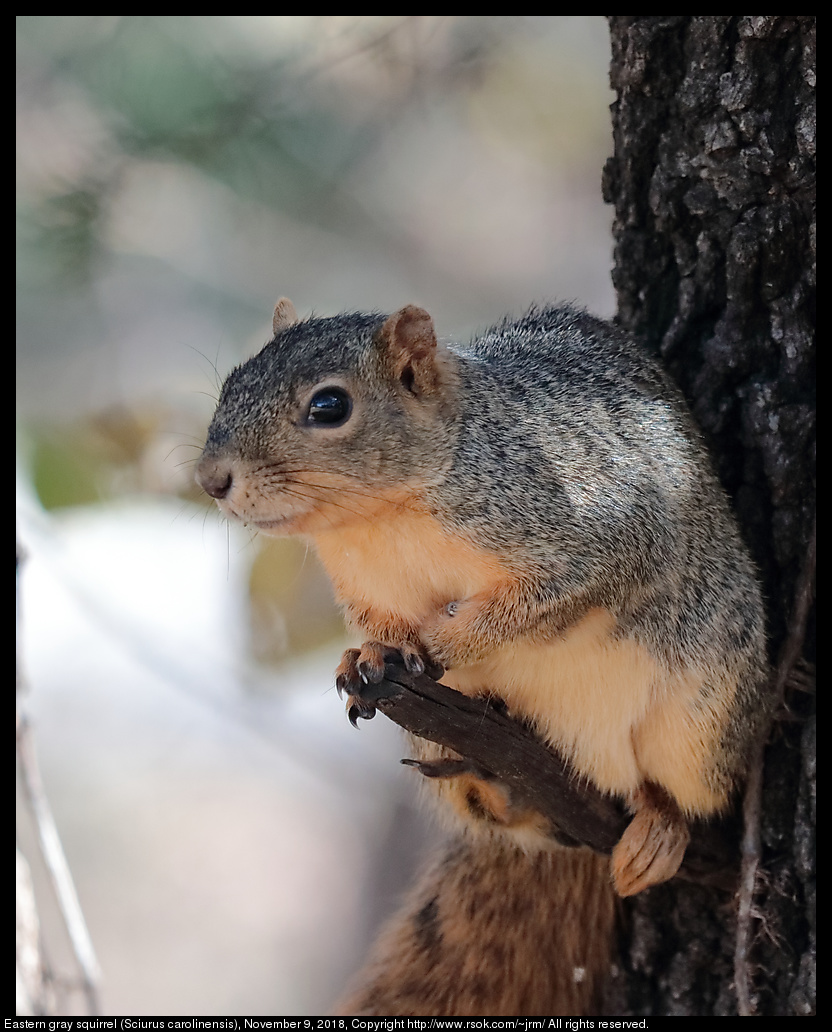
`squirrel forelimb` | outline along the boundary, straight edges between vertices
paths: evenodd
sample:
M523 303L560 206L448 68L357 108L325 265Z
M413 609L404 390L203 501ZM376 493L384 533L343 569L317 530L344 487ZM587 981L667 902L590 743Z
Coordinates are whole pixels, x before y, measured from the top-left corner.
M496 584L469 597L451 601L440 607L421 625L420 634L431 656L446 668L450 669L477 661L505 642L538 634L549 636L568 626L589 605L578 597L563 598L553 582L507 577Z

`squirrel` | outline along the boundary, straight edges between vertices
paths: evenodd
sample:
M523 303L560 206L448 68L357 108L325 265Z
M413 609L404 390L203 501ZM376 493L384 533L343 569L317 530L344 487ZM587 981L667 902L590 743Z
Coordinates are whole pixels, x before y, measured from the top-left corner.
M540 306L479 334L468 344L438 341L430 314L411 304L390 315L355 313L301 320L285 297L275 306L272 338L261 352L231 372L223 386L196 477L224 514L268 535L300 535L313 542L348 621L365 639L362 647L347 650L336 672L336 686L348 692L351 717L373 715L361 688L382 679L385 661L398 656L409 671L428 673L467 695L494 695L601 790L622 799L633 816L609 860L545 842L534 816L513 805L506 791L469 773L438 781L440 794L486 844L460 846L433 875L432 886L458 884L460 900L423 886L386 942L406 971L414 972L414 948L428 965L431 938L461 925L453 923L477 888L465 865L480 865L480 883L495 886L520 868L568 899L559 867L578 865L592 911L607 930L615 896L629 896L673 877L683 859L691 820L725 811L771 709L762 597L755 569L683 397L657 359L620 329L571 306ZM397 1003L388 971L348 1005L369 1013L432 1013L428 1001ZM435 965L424 990L451 1008L452 986L439 990ZM448 753L420 740L416 757L428 765ZM578 999L562 1013L581 1013ZM522 1013L469 1009L463 1013Z

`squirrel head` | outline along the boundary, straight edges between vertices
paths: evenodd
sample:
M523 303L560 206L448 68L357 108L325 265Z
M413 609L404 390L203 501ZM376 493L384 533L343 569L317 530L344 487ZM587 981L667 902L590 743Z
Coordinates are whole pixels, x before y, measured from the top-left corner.
M273 338L258 354L232 371L225 381L195 477L225 513L270 534L325 532L353 519L368 519L389 502L401 504L441 480L450 465L456 433L454 356L437 342L432 320L426 310L410 304L389 316L359 313L299 320L291 302L283 297L274 309Z

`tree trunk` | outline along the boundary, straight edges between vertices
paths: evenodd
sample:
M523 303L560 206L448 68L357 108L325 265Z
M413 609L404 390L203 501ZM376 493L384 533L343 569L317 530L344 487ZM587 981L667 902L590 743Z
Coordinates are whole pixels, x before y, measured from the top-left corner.
M609 988L609 1012L637 1015L738 1013L738 991L747 990L746 1011L762 1014L814 1013L815 899L814 696L796 688L814 652L814 624L800 609L810 598L814 510L815 22L813 17L611 17L614 153L605 170L605 199L614 205L615 280L619 323L658 351L682 388L705 435L761 572L769 605L772 663L790 677L784 705L770 737L762 770L761 864L750 960L735 969L737 914L715 890L674 881L627 902L618 969Z

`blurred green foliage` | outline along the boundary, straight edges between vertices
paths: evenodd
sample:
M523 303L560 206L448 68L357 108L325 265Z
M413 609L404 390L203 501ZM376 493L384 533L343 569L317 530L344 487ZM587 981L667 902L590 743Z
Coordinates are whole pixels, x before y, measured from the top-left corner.
M17 20L17 371L23 466L46 508L88 504L124 493L164 492L197 501L191 473L224 373L267 339L271 305L281 293L292 297L301 312L393 308L412 300L429 306L441 332L466 332L543 298L577 299L600 311L610 302L608 217L600 198L600 172L609 147L606 27L599 16L18 16ZM314 580L289 603L281 585L305 583L296 554L268 546L255 559L251 595L254 650L271 659L278 641L299 644L332 628L332 611Z
M30 466L33 485L44 508L49 509L94 503L101 499L100 467L91 454L79 448L73 437L45 434L37 437L31 446Z

